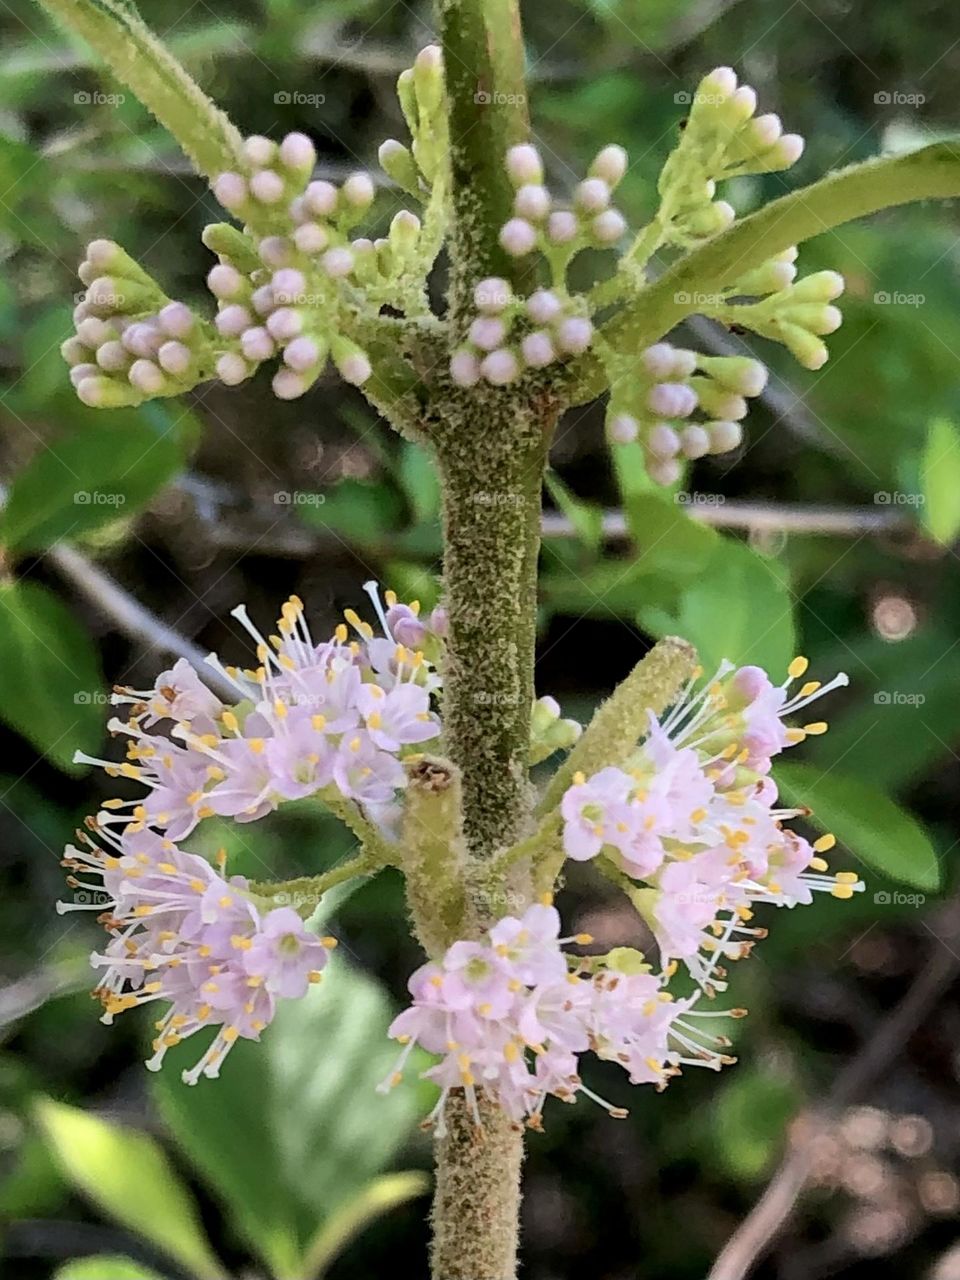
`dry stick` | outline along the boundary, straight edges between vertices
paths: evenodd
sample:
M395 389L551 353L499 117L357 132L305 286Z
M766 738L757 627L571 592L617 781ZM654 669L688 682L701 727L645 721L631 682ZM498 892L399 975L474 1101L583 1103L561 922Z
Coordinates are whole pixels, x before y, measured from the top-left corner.
M960 905L952 904L936 917L944 931L943 938L931 930L938 943L925 965L897 1007L880 1024L838 1076L824 1106L802 1118L796 1140L758 1202L729 1239L708 1275L706 1280L744 1280L789 1220L804 1190L811 1170L815 1139L828 1128L837 1112L864 1094L890 1064L911 1034L931 1011L944 990L960 975Z

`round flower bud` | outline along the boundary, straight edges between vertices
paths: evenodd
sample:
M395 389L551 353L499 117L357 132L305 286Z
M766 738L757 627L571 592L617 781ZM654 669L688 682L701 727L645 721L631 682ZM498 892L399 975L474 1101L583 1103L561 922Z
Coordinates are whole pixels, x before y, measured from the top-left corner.
M611 189L617 186L626 173L628 162L627 151L622 147L614 143L603 148L594 159L589 168L589 176L603 180Z
M277 149L276 144L266 137L258 135L252 135L243 142L243 153L246 160L252 165L261 168L268 166L273 160L276 155Z
M535 228L526 220L519 218L514 218L505 223L500 232L499 240L502 247L512 257L522 256L532 251L537 241L537 234Z
M249 191L246 181L241 175L234 173L225 173L218 176L214 181L212 187L213 194L221 205L229 211L235 211L241 208L249 198Z
M285 185L283 179L274 170L264 169L255 173L250 180L250 191L254 198L261 203L267 205L274 205L281 202L285 193Z
M463 348L452 356L450 362L450 375L453 382L458 386L468 388L476 385L480 378L480 364L474 353Z
M389 241L401 255L411 252L416 246L421 230L421 223L419 218L411 211L405 209L399 211L391 221L389 232Z
M700 81L695 98L701 98L709 102L714 99L724 99L730 97L736 91L738 82L737 77L732 68L725 66L716 67Z
M556 328L556 343L559 351L567 355L577 355L586 351L590 344L593 334L593 326L587 318L578 316L571 316L562 320Z
M254 324L253 317L246 307L236 304L231 304L219 311L215 319L215 327L222 336L229 337L237 337L246 329Z
M131 355L119 340L112 340L102 344L96 351L96 362L100 369L109 373L120 373L125 371L131 366Z
M166 387L166 381L162 372L158 365L147 359L137 359L127 373L128 380L133 387L146 395L156 395Z
M308 213L315 217L322 218L328 217L335 212L338 201L338 192L336 187L330 182L323 180L317 180L309 183L303 197L304 206Z
M551 205L551 196L544 186L536 184L525 184L518 189L514 202L514 211L518 217L534 222L542 221L550 211Z
M195 318L189 307L178 301L172 301L164 306L159 312L157 318L160 328L172 338L183 339L189 336L194 330Z
M506 348L501 348L488 354L480 364L480 374L490 383L497 386L504 386L516 380L520 371L519 364L513 352Z
M543 180L543 166L538 150L532 144L520 144L512 147L507 151L505 163L507 173L514 186L520 187L526 184L540 184Z
M246 359L253 362L266 360L275 354L275 345L266 328L259 325L244 331L240 338L241 348Z
M360 350L356 350L345 355L337 361L337 367L344 380L353 385L360 386L368 380L373 372L368 356Z
M560 314L562 310L562 304L555 294L545 289L537 289L527 300L525 306L526 314L535 324L544 325L552 323Z
M354 267L354 255L349 249L338 247L327 251L321 260L321 265L325 273L330 277L335 279L344 277L350 274Z
M629 444L636 440L639 432L639 423L632 415L624 413L618 413L609 418L607 425L607 435L611 442L618 444Z
M327 248L329 241L329 233L320 223L308 221L297 227L293 236L294 243L300 252L308 254L320 253Z
M600 243L606 245L614 244L620 240L626 231L626 221L620 212L615 209L608 209L595 216L591 223L591 231L595 239Z
M650 431L647 437L646 443L648 451L657 458L662 459L673 458L680 450L680 439L676 431L666 423L658 423Z
M468 332L468 340L473 346L485 351L492 351L502 344L506 335L506 327L501 319L495 316L481 316L473 321Z
M673 360L669 380L676 381L681 381L691 376L697 368L698 360L697 353L688 349L672 348Z
M697 406L698 401L696 393L684 383L658 383L651 388L647 396L647 406L654 414L667 418L676 418L687 417Z
M304 321L301 312L291 307L281 307L270 314L266 320L266 328L270 335L278 342L286 342L297 336L302 330Z
M778 167L787 168L796 163L800 158L805 148L805 141L801 135L795 134L785 134L775 144L767 158L768 163L774 164Z
M359 172L348 177L342 186L341 193L344 200L351 208L358 210L364 210L369 207L375 197L375 189L373 181L367 173Z
M86 250L86 260L92 264L99 271L110 271L116 262L118 256L122 251L116 242L105 238L101 238L90 242Z
M109 385L109 379L99 376L90 376L80 380L76 385L76 391L80 401L90 407L96 408L100 407L105 403L106 395Z
M299 224L307 220L308 215L304 201L303 196L298 196L293 198L288 205L288 211L292 220L295 224Z
M305 134L298 132L291 132L285 136L280 145L280 159L283 166L296 172L310 172L316 161L316 151L312 142Z
M547 236L550 242L555 245L567 244L575 240L579 231L579 222L575 214L571 211L560 210L550 214L547 224Z
M840 296L844 292L845 282L843 276L836 271L820 271L807 276L800 280L791 291L790 298L791 302L829 302Z
M664 486L672 485L678 481L682 473L682 466L676 458L648 462L647 468L649 476L654 482Z
M396 139L387 139L378 148L378 159L382 168L395 182L404 187L416 189L419 183L416 165L409 149Z
M501 278L489 277L479 282L474 289L474 302L479 311L489 314L497 314L504 310L512 299L513 294L509 282Z
M223 263L219 263L212 267L207 276L207 284L211 292L219 299L228 300L236 298L243 293L246 281L244 276L233 266Z
M70 370L69 374L70 380L74 388L77 389L83 380L99 376L100 370L96 364L88 363L84 363L73 366Z
M757 94L749 85L743 85L736 90L731 97L727 109L727 118L736 124L744 123L753 116L757 106Z
M681 449L685 457L692 460L702 457L710 451L711 443L711 437L705 429L698 425L691 425L683 429L680 437Z
M589 213L597 213L607 208L609 204L611 193L607 184L601 178L588 178L580 183L577 187L574 196L575 203L578 208Z
M306 295L307 283L303 273L297 268L284 267L276 271L272 277L271 284L275 301L280 304L295 302Z
M172 340L165 343L160 347L157 358L162 369L166 372L176 377L182 377L188 372L192 359L192 353L189 347L178 341Z
M713 421L705 425L710 438L710 452L716 454L725 453L738 447L742 441L743 435L742 428L738 422L726 421Z
M258 315L264 316L274 309L277 303L272 286L268 284L259 287L251 294L250 302Z
M321 358L321 350L317 342L312 338L305 336L295 338L285 348L283 354L284 363L297 372L306 372L315 366Z
M242 357L235 353L228 353L218 359L216 365L216 372L219 379L227 386L235 386L246 380L250 373L250 369Z
M126 328L121 336L122 344L134 355L148 358L156 354L163 340L163 336L160 331L148 322L137 322Z
M772 112L758 117L750 125L750 140L759 150L764 150L774 145L782 135L782 125L778 116Z
M277 236L269 236L260 241L258 250L261 260L266 266L276 269L286 265L293 259L293 247L290 240L285 237Z
M524 361L527 366L533 368L543 368L552 363L558 357L553 342L549 334L544 331L534 331L523 338L521 344L521 350Z
M289 368L282 368L274 374L272 381L272 389L277 398L284 400L291 400L296 399L303 395L308 388L306 379L300 374Z
M65 340L60 347L61 356L69 365L73 366L83 363L88 362L92 353L90 348L85 345L78 337L74 336Z

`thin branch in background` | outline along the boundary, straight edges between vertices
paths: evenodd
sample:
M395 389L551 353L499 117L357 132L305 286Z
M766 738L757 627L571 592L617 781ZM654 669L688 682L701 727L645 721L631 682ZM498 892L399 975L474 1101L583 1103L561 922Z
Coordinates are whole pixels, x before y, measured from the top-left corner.
M811 1172L816 1139L834 1125L838 1112L861 1098L880 1079L918 1027L932 1011L945 990L960 976L960 904L952 903L939 912L928 929L935 941L927 962L899 1004L877 1027L837 1077L824 1105L799 1117L795 1124L792 1145L758 1202L726 1243L706 1280L745 1280L791 1217L807 1184Z

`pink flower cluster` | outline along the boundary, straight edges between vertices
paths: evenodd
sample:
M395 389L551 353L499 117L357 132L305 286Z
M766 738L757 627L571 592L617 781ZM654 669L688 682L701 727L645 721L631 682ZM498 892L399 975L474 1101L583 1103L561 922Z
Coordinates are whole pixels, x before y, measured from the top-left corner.
M407 782L400 758L405 748L435 740L441 724L430 703L441 682L434 661L440 654L445 620L442 609L422 621L416 608L398 603L391 593L384 612L372 584L367 584L382 620L382 636L350 610L346 615L356 635L352 641L343 623L330 641L314 642L304 618L302 603L294 596L284 605L275 636L264 639L240 606L233 615L255 639L258 666L247 670L224 666L212 656L209 663L236 689L236 704L226 705L206 687L191 666L182 659L148 691L119 690L113 703L128 706L127 716L110 720L110 731L128 737L127 761L121 765L79 754L77 759L101 765L110 775L133 778L149 788L145 799L108 801L97 820L102 827L133 822L158 828L174 841L185 839L201 819L219 814L244 822L257 820L283 802L325 792L354 801L371 821L390 834L399 812L398 797Z
M423 1074L442 1088L432 1118L442 1133L445 1102L451 1090L463 1089L478 1120L477 1091L495 1100L514 1120L539 1129L542 1109L548 1095L572 1103L581 1092L618 1117L627 1114L587 1089L579 1076L579 1055L589 1050L622 1066L633 1084L652 1083L662 1089L684 1064L718 1068L729 1062L726 1039L706 1035L694 1025L696 997L676 1001L634 951L629 973L598 964L593 974L570 967L590 964L562 951L564 942L590 943L590 937L560 938L560 916L551 905L533 905L520 917L500 919L481 942L456 941L438 962L424 965L408 981L413 1003L394 1020L389 1033L404 1046L394 1073L380 1086L384 1091L400 1082L404 1064L416 1045L441 1058ZM741 1016L739 1009L723 1016Z
M105 1024L126 1010L159 1000L170 1006L157 1023L149 1069L158 1070L168 1049L197 1032L215 1026L218 1032L194 1067L182 1073L186 1083L195 1084L201 1075L216 1079L224 1059L237 1039L257 1039L273 1018L278 998L300 998L312 982L318 981L334 939L321 939L307 932L295 909L254 900L243 877L219 874L204 857L180 850L172 841L136 824L129 825L120 837L97 829L95 821L88 825L111 851L81 833L81 847L69 846L64 859L78 901L59 905L59 911L101 909L104 894L108 902L101 918L112 937L103 952L90 957L94 968L104 970L96 993L103 1003Z
M783 722L832 689L848 683L842 673L826 686L810 680L791 696L789 685L807 671L805 658L792 662L786 682L776 687L759 667L724 668L700 691L689 690L661 724L651 715L649 735L623 768L607 767L588 779L579 774L562 801L564 849L568 857L581 862L602 855L638 885L630 894L655 934L665 969L678 958L705 989L723 989L721 962L742 957L765 932L750 924L757 903L791 906L809 902L819 889L845 899L863 887L854 873L823 874L828 867L821 855L836 843L829 834L812 843L782 825L797 812L777 807L777 787L769 775L772 756L827 727L822 721L791 728Z

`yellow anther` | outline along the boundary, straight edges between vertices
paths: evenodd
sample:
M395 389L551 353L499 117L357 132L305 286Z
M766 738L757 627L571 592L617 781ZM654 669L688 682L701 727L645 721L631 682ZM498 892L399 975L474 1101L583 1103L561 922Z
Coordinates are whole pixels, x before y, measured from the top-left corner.
M803 727L804 732L809 735L818 736L827 732L828 728L828 723L823 721L808 724Z
M818 853L824 853L836 846L836 837L831 833L826 833L815 841L812 848Z
M806 657L798 656L789 664L788 673L791 679L795 679L804 675L809 666L809 661Z

